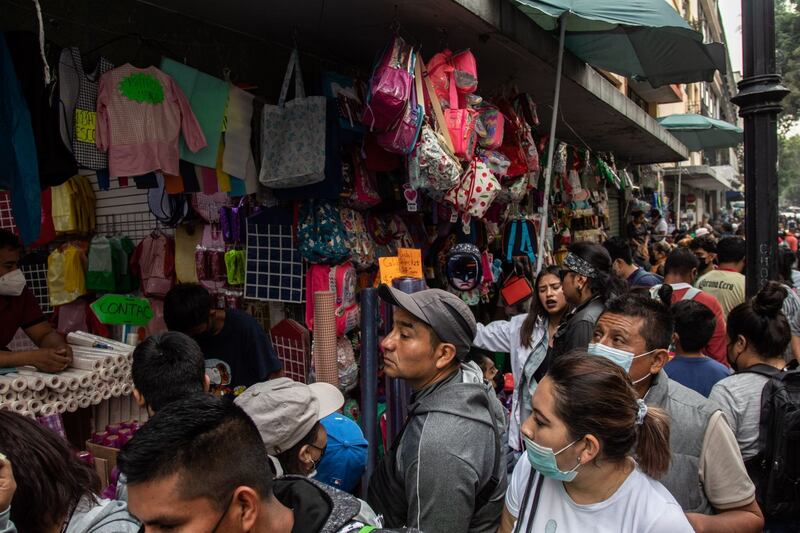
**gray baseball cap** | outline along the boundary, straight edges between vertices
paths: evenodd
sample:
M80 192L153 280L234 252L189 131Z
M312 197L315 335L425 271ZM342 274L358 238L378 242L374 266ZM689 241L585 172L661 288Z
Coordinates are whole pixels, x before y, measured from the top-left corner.
M308 385L283 377L252 385L235 399L235 403L247 413L256 425L269 455L277 455L293 447L305 437L319 420L335 412L343 406L344 398L339 389L330 384L321 382Z
M458 358L463 361L470 349L477 330L475 318L469 306L457 296L449 292L439 289L429 289L410 294L405 293L384 284L378 288L378 293L383 300L403 309L432 328L442 342L450 343L456 346Z

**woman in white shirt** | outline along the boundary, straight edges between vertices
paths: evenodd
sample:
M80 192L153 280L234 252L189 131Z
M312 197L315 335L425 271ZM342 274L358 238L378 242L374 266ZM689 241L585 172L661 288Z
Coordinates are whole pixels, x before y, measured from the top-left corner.
M557 328L566 311L566 302L561 286L558 267L552 266L541 271L536 279L534 293L528 314L516 316L507 321L494 321L487 325L478 324L476 337L473 342L475 346L486 350L510 353L511 367L515 385L512 397L512 405L508 436L508 444L515 452L521 452L524 448L519 432L519 425L530 415L530 399L537 384L536 372L551 346Z
M666 414L658 408L648 407L638 397L628 376L622 368L609 361L576 351L555 360L535 391L532 407L534 413L521 425L527 452L517 463L510 481L499 533L537 532L552 533L581 532L691 533L693 530L676 500L662 485L653 479L666 471L670 461L669 424Z

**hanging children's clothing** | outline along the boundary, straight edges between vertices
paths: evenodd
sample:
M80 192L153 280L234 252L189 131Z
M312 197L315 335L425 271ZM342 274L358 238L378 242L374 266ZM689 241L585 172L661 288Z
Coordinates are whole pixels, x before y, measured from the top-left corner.
M62 127L62 138L66 132L69 139L64 141L71 149L76 161L80 167L95 170L107 168L108 164L107 154L99 150L95 141L97 116L96 111L99 80L102 75L114 68L113 64L101 56L94 70L88 75L84 70L81 54L77 46L62 50L59 65L60 97L64 110L60 118Z
M195 152L206 146L206 140L186 97L173 79L155 67L137 68L128 63L103 75L100 80L97 104L97 129L96 142L99 149L108 152L110 176L114 177L125 176L138 176L161 169L165 174L179 175L179 153L178 142L181 131L189 149Z

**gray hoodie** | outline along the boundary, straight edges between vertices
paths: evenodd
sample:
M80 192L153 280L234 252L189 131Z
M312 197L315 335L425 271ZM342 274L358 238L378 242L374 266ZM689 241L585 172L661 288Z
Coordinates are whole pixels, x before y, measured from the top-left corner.
M371 479L368 500L377 513L383 513L388 527L414 526L427 533L494 533L500 520L507 486L505 462L499 438L505 427L505 414L490 385L485 382L478 365L467 363L451 376L416 393L409 408L411 415L398 444L387 455ZM496 484L488 493L484 489L493 477Z
M66 533L135 533L139 532L140 524L127 511L126 503L113 500L96 500L92 503L85 497L75 509L65 530ZM17 528L10 519L10 507L4 511L0 513L0 533L17 533Z

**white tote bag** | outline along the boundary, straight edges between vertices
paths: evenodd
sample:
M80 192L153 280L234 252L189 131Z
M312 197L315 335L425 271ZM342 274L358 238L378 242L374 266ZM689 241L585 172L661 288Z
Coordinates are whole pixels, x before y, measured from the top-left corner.
M262 120L262 164L259 179L263 185L273 188L287 188L308 185L322 181L325 177L326 111L327 99L323 96L314 96L306 97L304 89L297 50L293 50L289 60L278 104L277 106L265 105ZM285 102L289 86L293 72L295 77L295 99Z

